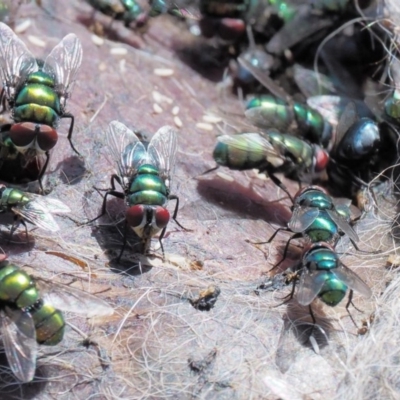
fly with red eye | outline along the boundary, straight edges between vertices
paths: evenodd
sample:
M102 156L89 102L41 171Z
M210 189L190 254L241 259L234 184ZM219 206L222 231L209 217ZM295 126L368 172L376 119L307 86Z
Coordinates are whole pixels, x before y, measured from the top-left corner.
M111 176L111 188L105 192L101 214L87 223L93 222L105 214L107 210L107 199L109 195L125 200L128 207L126 212L124 240L122 248L118 258L120 260L125 249L127 241L127 229L131 228L141 240L141 253L145 254L149 251L151 240L155 235L159 234L159 241L163 252L162 239L171 216L166 207L169 200L175 200L176 204L172 217L179 226L183 228L176 219L179 207L179 197L170 194L171 173L175 163L177 144L177 134L171 127L167 126L160 128L147 145L134 132L118 121L112 121L105 136L107 147L111 156L118 166L118 173ZM123 191L117 191L116 182L120 185Z
M73 34L66 35L61 41L51 52L44 61L38 60L29 52L25 45L7 25L0 23L0 75L3 87L0 97L1 105L11 111L11 116L15 123L4 125L0 128L1 142L1 162L0 177L8 182L16 179L3 176L3 170L13 170L16 158L19 162L21 168L29 176L29 167L34 159L38 159L36 163L41 166L36 177L43 191L41 181L49 162L50 152L56 144L58 139L57 127L60 119L65 118L70 119L70 126L68 132L68 139L74 152L80 155L73 145L71 140L74 124L74 116L66 111L66 102L70 96L75 77L82 60L82 47L78 38Z

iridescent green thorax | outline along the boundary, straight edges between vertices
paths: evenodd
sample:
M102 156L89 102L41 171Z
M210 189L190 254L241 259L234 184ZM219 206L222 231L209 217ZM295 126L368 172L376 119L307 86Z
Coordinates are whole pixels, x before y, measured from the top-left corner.
M0 204L0 211L7 209L16 205L22 205L27 204L30 200L23 192L17 189L10 188L6 188L1 191Z
M400 119L400 92L396 90L395 90L392 95L387 101L386 99L385 106L384 104L386 114L392 118L396 119Z
M266 160L265 153L261 144L258 144L256 140L250 140L242 135L237 135L232 138L236 141L236 146L231 146L225 143L218 142L213 152L213 157L217 164L228 167L233 170L245 170L259 168L266 164Z
M338 228L336 224L330 217L326 211L321 211L317 217L311 225L305 230L304 234L314 243L321 242L331 242L335 240L339 235Z
M29 121L41 123L52 126L55 124L61 113L60 99L54 88L55 81L51 76L46 74L41 71L38 71L30 75L29 75L26 82L16 95L15 106L13 113L14 120L17 122Z
M295 203L301 206L318 208L320 210L333 209L333 204L330 196L319 190L308 190L303 193L296 199Z
M136 178L133 180L129 189L128 202L129 205L141 204L148 205L162 205L166 204L168 195L168 190L163 179L159 175L159 170L153 165L146 164L139 167Z
M317 270L324 270L329 271L338 267L339 262L339 258L337 254L328 248L321 247L323 248L315 248L308 252L304 260L304 263L307 268L312 271Z
M1 265L0 274L0 301L6 302L11 304L15 304L18 308L27 308L33 306L39 298L39 294L33 281L29 275L16 266L7 262L3 262Z

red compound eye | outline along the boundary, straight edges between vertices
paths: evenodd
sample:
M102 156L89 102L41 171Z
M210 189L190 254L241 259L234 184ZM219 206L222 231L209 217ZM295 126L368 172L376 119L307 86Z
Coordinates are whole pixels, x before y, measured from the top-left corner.
M48 151L53 148L56 144L58 139L58 135L56 131L56 130L49 126L45 125L40 125L40 132L38 133L37 140L39 146L41 150L46 151Z
M157 206L155 212L155 218L156 226L161 229L165 227L168 223L170 219L170 214L168 210L160 206Z
M324 170L326 168L329 161L329 154L324 150L320 148L317 148L315 154L315 170L316 172L320 172Z
M38 131L37 128L37 124L32 123L28 122L18 123L12 125L9 132L9 136L14 145L18 147L23 147L27 146L32 143L36 136Z
M233 40L238 38L243 35L246 31L246 25L244 21L240 19L228 18L222 18L220 22L219 30L219 34L222 39L229 40Z
M136 205L129 208L126 213L126 218L129 226L133 228L141 226L145 217L146 213L145 207L142 205Z

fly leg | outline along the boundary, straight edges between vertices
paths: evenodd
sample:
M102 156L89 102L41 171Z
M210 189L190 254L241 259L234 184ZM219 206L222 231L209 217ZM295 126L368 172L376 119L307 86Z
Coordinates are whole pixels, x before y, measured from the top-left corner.
M45 193L44 190L42 182L42 179L48 166L50 158L50 154L49 151L46 151L45 154L46 159L44 164L40 171L38 178L39 186L42 193Z
M350 290L349 292L348 301L345 308L351 319L354 325L358 328L358 327L349 310L350 305L351 305L358 311L362 313L362 311L356 307L352 301L353 295L353 290Z
M125 250L127 242L128 224L127 220L125 220L124 228L123 243L120 253L117 259L118 264L119 263L123 254L123 253Z
M111 189L108 189L105 194L103 199L102 210L100 214L96 217L95 218L85 222L81 225L85 225L93 222L105 215L107 211L107 195L111 195L118 198L123 199L125 198L125 194L116 190L115 184L115 180L116 181L121 184L120 180L118 176L114 174L111 178L110 181L111 185Z
M72 114L68 113L64 113L61 117L62 118L70 118L71 120L67 138L73 151L79 156L80 156L80 153L77 151L72 142L72 136L74 125L74 117Z
M302 233L296 233L290 237L285 246L283 254L283 258L276 264L275 264L273 268L269 270L269 272L277 268L286 258L286 257L290 243L292 240L297 239L302 237Z
M162 242L162 240L165 234L167 226L166 228L165 226L162 230L160 235L158 239L159 241L163 256L163 260L165 259L165 255L164 248ZM180 226L182 225L177 224ZM184 229L186 228L181 227Z
M289 192L287 188L274 174L274 173L269 166L266 168L260 169L260 172L267 172L268 175L275 185L276 185L287 194L293 205L294 202L294 200L293 198Z
M28 233L26 222L17 215L14 216L14 221L10 230L10 234L9 238L8 243L10 243L15 232L21 223L23 225L25 229L25 233L27 238L27 244L29 244Z
M177 216L179 208L179 197L175 195L170 195L169 197L168 195L168 200L175 200L176 202L175 208L174 211L172 218L177 224L179 227L186 231L191 231L191 230L186 228L180 224L176 218L177 218Z

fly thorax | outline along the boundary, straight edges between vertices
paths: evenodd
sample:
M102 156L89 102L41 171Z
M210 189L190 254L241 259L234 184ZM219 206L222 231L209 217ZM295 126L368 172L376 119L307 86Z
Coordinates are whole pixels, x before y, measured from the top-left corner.
M136 205L128 208L126 215L127 223L134 231L138 236L145 239L153 236L166 227L169 221L170 217L169 211L165 208L160 206Z
M9 207L12 207L16 205L22 205L26 204L31 200L26 196L25 196L23 192L17 189L11 188L5 188L2 193L2 195L1 202Z
M305 191L296 198L295 203L303 207L314 207L320 209L318 210L331 209L333 205L331 198L326 194L320 190L316 189L311 189Z

